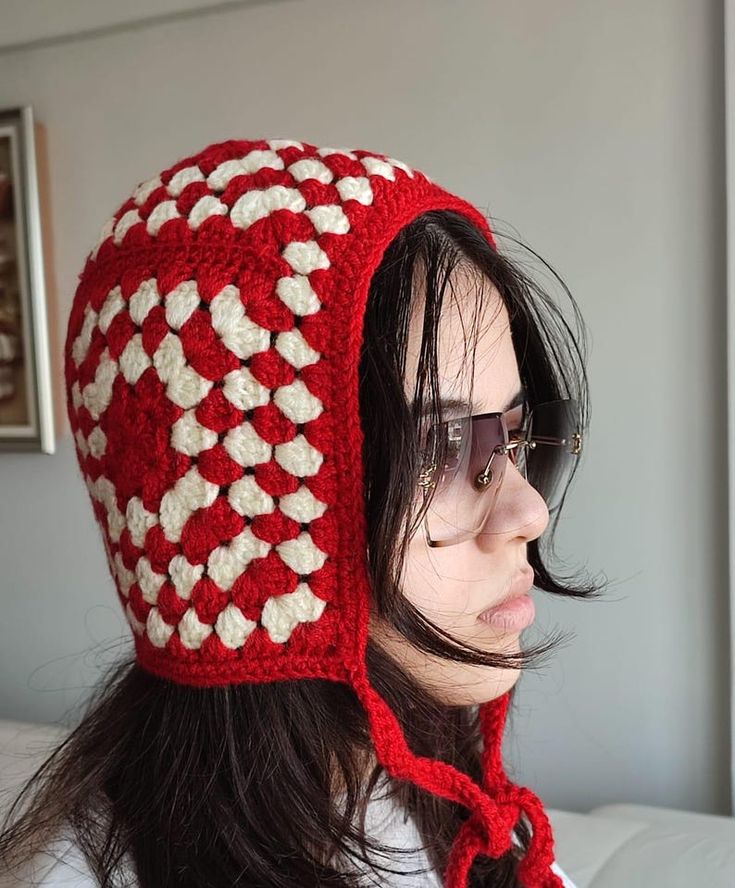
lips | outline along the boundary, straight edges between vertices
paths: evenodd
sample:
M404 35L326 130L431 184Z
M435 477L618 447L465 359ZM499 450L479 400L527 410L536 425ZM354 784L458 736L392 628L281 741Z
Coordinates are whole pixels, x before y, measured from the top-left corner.
M520 573L515 576L512 581L509 589L505 596L491 607L482 612L485 614L490 613L494 610L521 596L528 593L532 587L535 577L533 569L529 566Z

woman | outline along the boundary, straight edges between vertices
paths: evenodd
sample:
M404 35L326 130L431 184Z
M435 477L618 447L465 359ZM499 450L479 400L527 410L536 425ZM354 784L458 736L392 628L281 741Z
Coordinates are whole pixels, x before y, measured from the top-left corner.
M26 787L30 807L0 834L0 857L14 866L59 835L83 885L112 885L119 870L139 886L517 886L572 885L554 861L553 836L540 799L505 775L500 750L508 705L521 669L533 664L560 639L521 651L518 637L533 619L530 584L556 595L596 598L600 587L562 585L549 571L539 545L576 469L586 422L586 379L581 350L560 311L498 247L483 214L395 157L361 149L323 148L295 140L261 139L215 143L138 186L105 227L80 276L67 331L65 372L71 428L121 606L132 630L135 652L101 682L83 720Z

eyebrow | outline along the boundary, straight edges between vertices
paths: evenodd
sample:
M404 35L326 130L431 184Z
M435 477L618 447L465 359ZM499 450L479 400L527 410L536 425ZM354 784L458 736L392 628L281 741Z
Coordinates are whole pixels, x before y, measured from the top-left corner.
M474 405L465 399L447 398L442 398L439 403L442 411L450 412L456 410L472 411ZM510 400L502 409L502 412L507 412L516 407L524 404L527 398L527 390L524 385L521 387ZM422 415L428 415L432 410L432 404L426 401L422 406Z

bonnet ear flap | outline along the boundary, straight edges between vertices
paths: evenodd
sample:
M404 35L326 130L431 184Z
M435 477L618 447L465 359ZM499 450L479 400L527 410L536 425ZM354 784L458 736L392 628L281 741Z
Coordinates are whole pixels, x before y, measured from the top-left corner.
M529 851L519 865L519 875L525 888L562 888L563 882L549 869L554 859L553 836L540 799L527 788L515 785L507 777L502 766L501 743L512 689L498 699L481 705L480 714L484 744L483 755L483 787L455 767L445 762L416 754L411 750L395 713L370 683L364 665L351 675L350 682L367 715L370 731L378 760L394 779L410 781L427 791L465 806L472 812L462 825L453 844L444 878L445 888L468 888L469 873L477 853L498 858L512 849L512 829L524 810L532 824L533 833Z

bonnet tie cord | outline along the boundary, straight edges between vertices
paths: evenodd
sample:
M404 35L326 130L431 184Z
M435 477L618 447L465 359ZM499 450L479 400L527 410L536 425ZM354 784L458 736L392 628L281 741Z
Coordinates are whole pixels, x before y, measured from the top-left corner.
M553 862L553 843L545 844L543 840L543 820L537 817L537 810L541 803L525 787L511 787L506 800L498 800L500 811L505 814L513 813L511 818L506 815L504 829L509 832L517 820L521 810L525 812L534 827L528 852L518 865L518 876L525 888L563 888L563 881L549 868ZM461 826L451 850L444 878L446 888L465 888L468 884L469 873L476 855L480 853L493 857L499 857L492 835L486 834L475 811ZM528 793L532 797L525 806L521 801Z
M512 848L511 831L519 816L522 803L534 827L531 845L525 859L519 864L519 874L524 880L524 888L562 888L563 884L555 874L548 872L548 867L553 861L553 840L547 848L551 835L535 812L542 803L530 791L513 785L504 776L500 779L485 772L485 790L467 775L445 762L412 753L396 715L370 683L361 669L351 677L352 685L368 717L371 735L379 761L394 778L410 781L435 794L466 806L472 813L459 830L454 842L444 880L446 888L465 888L473 860L479 852L497 858ZM483 763L496 757L491 742L483 756ZM495 798L487 791L498 786ZM486 719L482 724L492 725L494 719ZM504 718L501 711L495 718Z
M480 725L483 738L483 779L486 790L507 805L517 803L518 809L513 824L517 823L521 810L531 823L532 833L529 849L519 866L519 878L529 888L561 888L563 881L550 869L555 857L553 832L540 797L528 788L514 784L509 780L503 766L502 757L502 742L510 704L515 690L515 686L499 698L480 705L479 710ZM487 849L480 849L482 853L488 854Z

